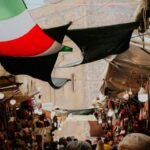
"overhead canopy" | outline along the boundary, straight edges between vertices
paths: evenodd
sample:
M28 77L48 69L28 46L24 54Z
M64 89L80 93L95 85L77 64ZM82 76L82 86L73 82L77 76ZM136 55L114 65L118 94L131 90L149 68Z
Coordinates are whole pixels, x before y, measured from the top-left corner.
M17 104L17 105L24 101L28 100L32 98L36 95L39 94L39 91L28 94L23 94L20 89L20 86L23 84L21 83L16 82L16 80L15 76L11 75L7 75L9 76L1 76L0 79L0 90L1 98L0 102L2 103L4 102L8 102L12 99L15 99ZM4 97L1 95L4 94Z
M146 53L143 49L132 44L131 43L129 50L123 53L116 56L115 59L110 62L109 65L106 76L104 80L104 83L102 87L101 88L102 93L109 95L115 95L126 90L130 90L128 89L131 88L133 92L137 93L137 90L138 92L140 86L147 80L148 80L148 76L150 73L150 53L147 51Z
M89 108L91 109L83 109L69 110L65 110L69 113L67 114L78 115L89 115L94 113L94 108Z
M9 75L7 76L1 76L0 79L0 90L1 92L7 90L11 90L11 89L15 90L16 89L17 90L19 86L20 85L22 84L20 83L18 83L14 80L16 80L15 77L16 76Z
M59 114L63 113L61 114L65 113L73 115L90 115L94 113L95 109L96 108L82 109L62 109L56 108L55 110L57 114Z

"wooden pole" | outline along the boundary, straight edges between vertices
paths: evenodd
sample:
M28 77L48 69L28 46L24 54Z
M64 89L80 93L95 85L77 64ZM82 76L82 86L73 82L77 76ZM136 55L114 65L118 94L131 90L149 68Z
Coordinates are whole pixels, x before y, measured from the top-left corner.
M148 106L149 116L149 120L150 118L150 74L148 77Z
M140 22L140 26L139 30L142 34L143 33L148 29L149 29L149 24L150 10L150 0L143 0L143 1L140 6L138 10L137 9L136 21Z

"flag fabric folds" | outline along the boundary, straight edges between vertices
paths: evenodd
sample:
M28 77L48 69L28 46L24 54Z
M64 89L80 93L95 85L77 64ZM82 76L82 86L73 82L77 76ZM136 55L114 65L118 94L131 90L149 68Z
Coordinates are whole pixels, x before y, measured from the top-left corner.
M51 29L47 28L49 29L43 29L44 33L48 35L49 36L50 36L54 39L60 43L64 42L63 41L64 36L66 33L67 28L72 24L72 22L70 22L66 25L60 27L62 28L58 27L50 28ZM73 48L69 47L65 45L63 45L60 50L62 52L69 52L73 51ZM65 29L66 27L66 30L63 29Z
M14 57L2 56L0 57L0 61L3 67L10 73L15 75L22 74L26 74L38 79L49 82L51 86L55 88L59 88L64 85L67 81L70 81L70 79L62 78L56 78L56 79L51 77L51 73L52 71L58 56L58 51L57 53L49 55L44 56L32 57ZM62 26L49 29L49 35L51 32L52 36L53 37L54 37L59 41L61 42L63 40L64 34L59 37L58 31L62 30L61 31L60 33L65 33L70 24L67 24ZM48 36L48 33L47 34Z
M136 22L132 22L132 23L121 24L109 26L99 27L83 29L76 29L68 30L67 32L67 36L77 44L81 51L83 56L83 60L79 63L81 64L84 64L99 60L100 59L104 58L110 55L122 53L123 52L129 48L129 44L130 40L133 30L137 28L139 25L140 24ZM78 65L80 64L72 64L72 66ZM70 66L68 65L70 68L71 66L70 64Z
M123 53L116 56L109 64L103 84L100 88L101 93L105 94L103 95L108 95L111 97L117 97L115 96L122 98L126 91L130 92L131 94L131 89L133 93L138 93L140 87L142 82L144 83L146 82L148 78L148 74L150 73L150 55L145 51L141 48L139 47L140 45L137 46L135 45L139 43L131 43L129 49Z
M27 10L25 4L21 1L23 0L3 0L1 1L0 2L0 9L1 7L0 14L0 55L14 57L24 57L39 56L43 56L55 53L59 51L61 49L62 45L57 41L43 32L43 31L34 21L31 17Z
M55 78L57 79L51 77L51 73L57 59L59 51L66 49L72 49L68 47L61 44L65 35L67 30L71 23L66 25L49 29L42 30L34 21L28 12L26 6L22 0L1 0L0 3L0 57L0 61L3 67L10 73L15 75L22 74L26 74L38 79L49 82L51 86L55 88L59 88L65 84L70 79L60 78Z

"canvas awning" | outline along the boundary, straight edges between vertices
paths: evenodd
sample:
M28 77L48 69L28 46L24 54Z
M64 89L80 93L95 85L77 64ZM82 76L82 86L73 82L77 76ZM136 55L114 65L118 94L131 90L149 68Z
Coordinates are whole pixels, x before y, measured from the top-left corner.
M94 108L80 109L64 109L56 108L55 110L57 114L61 113L59 114L64 113L65 113L73 115L90 115L94 113L95 109Z
M150 74L150 52L147 46L147 51L146 51L139 47L135 46L135 45L133 42L130 46L129 50L123 53L116 56L115 59L110 62L109 65L106 76L104 80L103 86L101 88L101 92L110 95L115 95L126 90L130 90L128 89L131 88L133 92L137 93L138 90L142 83L143 83L148 79L148 75ZM141 43L138 41L135 43L138 44L142 47Z
M65 110L69 113L67 114L78 115L89 115L94 113L94 108L91 108L87 109L81 109L69 110Z

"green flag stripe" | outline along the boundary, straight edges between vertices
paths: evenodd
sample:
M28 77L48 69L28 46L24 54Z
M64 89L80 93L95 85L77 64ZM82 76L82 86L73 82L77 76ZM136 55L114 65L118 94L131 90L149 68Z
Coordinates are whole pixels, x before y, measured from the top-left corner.
M25 10L26 10L26 6L22 0L0 0L0 20L3 20L16 16L21 13Z
M67 46L63 46L60 51L63 52L72 52L73 50L73 48Z

